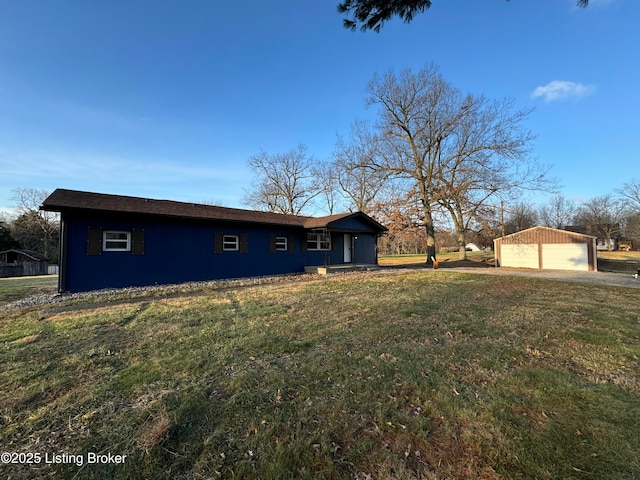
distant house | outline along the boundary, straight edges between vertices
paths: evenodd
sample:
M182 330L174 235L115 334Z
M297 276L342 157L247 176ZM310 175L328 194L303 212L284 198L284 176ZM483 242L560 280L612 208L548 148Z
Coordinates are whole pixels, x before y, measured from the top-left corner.
M323 217L307 217L188 203L57 189L43 203L41 210L61 212L61 225L59 291L84 291L105 288L149 285L302 272L305 266L347 264L377 264L377 237L387 229L363 212L347 213Z
M613 251L617 250L622 239L616 235L609 239L603 238L602 233L604 231L610 230L618 233L622 230L619 224L614 224L613 228L605 226L597 226L595 227L590 225L582 226L564 226L565 230L578 233L595 236L596 238L596 249L602 251Z
M597 271L596 237L568 231L539 226L517 232L494 240L494 248L496 260L496 266L503 267L592 271Z
M479 252L483 250L475 243L467 243L464 250L474 252Z
M12 249L0 252L0 277L30 276L41 275L46 275L48 272L48 258L40 253L31 250L21 249Z

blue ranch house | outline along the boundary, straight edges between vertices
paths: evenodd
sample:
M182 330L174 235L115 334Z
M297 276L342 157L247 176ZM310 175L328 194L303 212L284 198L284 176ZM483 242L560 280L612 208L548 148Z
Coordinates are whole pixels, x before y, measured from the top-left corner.
M174 283L302 272L306 266L350 264L377 264L377 237L387 229L361 211L321 217L296 216L165 200L159 200L61 189L57 189L42 203L41 210L61 212L59 292L72 292L99 289Z

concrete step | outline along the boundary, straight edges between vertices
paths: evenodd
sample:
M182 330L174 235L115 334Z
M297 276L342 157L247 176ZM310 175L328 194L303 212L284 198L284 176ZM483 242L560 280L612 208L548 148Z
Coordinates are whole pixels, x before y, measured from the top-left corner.
M340 264L338 265L308 266L305 267L304 270L307 273L316 273L324 275L334 273L341 273L355 271L365 271L378 270L381 268L379 265L371 264Z

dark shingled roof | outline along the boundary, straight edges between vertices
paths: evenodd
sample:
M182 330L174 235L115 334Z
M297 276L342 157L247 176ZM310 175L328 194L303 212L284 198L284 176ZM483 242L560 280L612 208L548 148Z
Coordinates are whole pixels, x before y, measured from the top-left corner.
M26 249L8 249L10 250L0 251L0 255L8 253L13 252L26 256L33 260L40 261L48 260L48 257L35 251Z
M41 207L42 210L59 212L73 210L131 213L174 217L192 219L243 222L289 226L297 226L303 228L325 228L331 222L354 215L361 215L366 217L380 232L387 229L361 212L341 214L324 217L310 217L240 209L166 200L159 200L135 197L87 192L63 189L56 189L50 196L45 199Z
M350 212L348 213L337 214L321 217L308 217L303 226L308 229L323 228L330 227L331 223L344 219L354 217L360 217L365 218L367 222L371 223L373 229L382 232L388 229L367 215L362 212Z

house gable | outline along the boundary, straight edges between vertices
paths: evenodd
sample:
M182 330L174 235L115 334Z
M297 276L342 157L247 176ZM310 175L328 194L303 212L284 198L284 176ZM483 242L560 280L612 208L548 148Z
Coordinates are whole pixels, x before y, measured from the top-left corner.
M337 232L341 231L352 232L382 233L388 229L362 212L353 212L323 217L313 218L307 219L304 224L305 228L310 229L325 228Z

